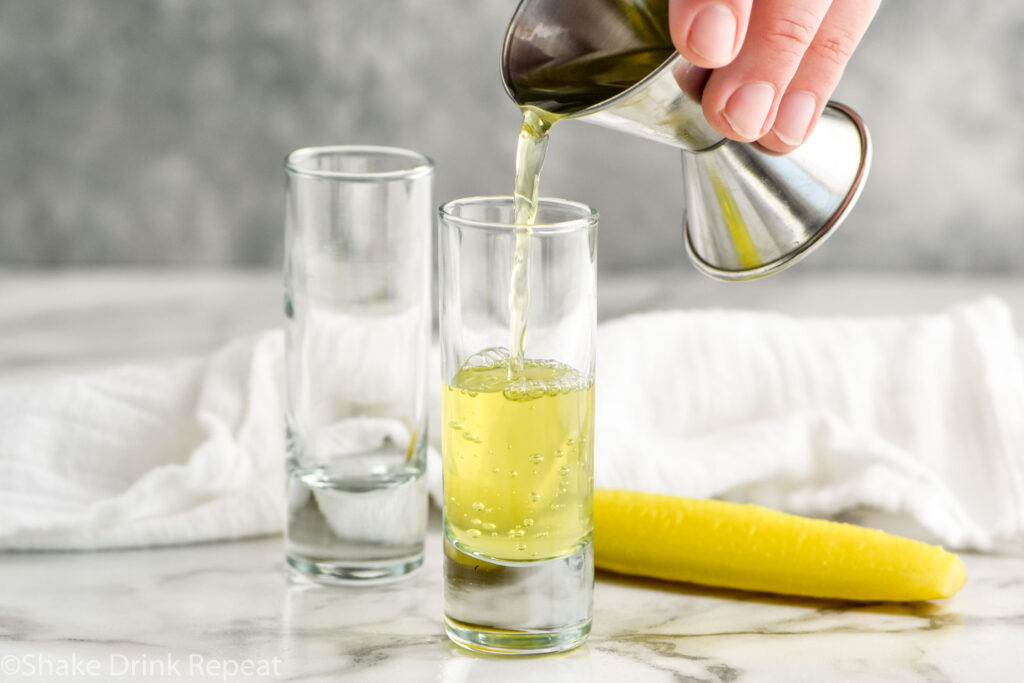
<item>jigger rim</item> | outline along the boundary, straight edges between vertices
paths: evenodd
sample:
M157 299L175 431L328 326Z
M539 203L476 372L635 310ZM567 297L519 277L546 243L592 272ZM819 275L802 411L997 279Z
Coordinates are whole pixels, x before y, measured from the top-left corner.
M655 78L676 61L685 59L677 51L673 50L666 60L653 69L644 77L618 93L597 103L566 115L565 118L581 118L587 115L609 108ZM525 6L536 0L520 0L508 25L502 47L500 65L502 85L509 98L519 106L526 106L515 97L511 89L508 68L508 56L511 45L512 33L520 17L524 14Z
M738 270L731 270L719 268L707 262L698 255L692 243L692 238L688 217L684 225L685 245L688 256L696 268L706 275L715 279L727 281L743 281L761 278L783 270L805 258L824 242L846 218L857 201L863 189L865 179L870 169L872 157L872 146L869 132L861 117L853 110L847 106L834 101L829 101L825 108L834 110L846 116L854 125L858 131L861 143L860 156L860 163L852 184L838 208L815 232L809 239L791 251L772 261L753 268Z

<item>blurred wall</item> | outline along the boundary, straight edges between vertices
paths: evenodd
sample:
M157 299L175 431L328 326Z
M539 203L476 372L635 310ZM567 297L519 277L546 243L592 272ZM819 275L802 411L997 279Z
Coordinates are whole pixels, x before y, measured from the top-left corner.
M274 265L280 257L282 158L290 149L308 145L353 142L405 145L431 154L438 164L437 199L509 192L518 113L499 85L498 52L515 0L0 0L0 265L53 266L73 264ZM1024 2L997 0L915 2L886 0L835 97L856 107L871 126L875 147L873 172L859 206L840 232L804 266L1024 272ZM659 265L685 259L680 237L682 205L678 154L666 148L574 122L555 129L542 192L590 202L602 210L602 267Z

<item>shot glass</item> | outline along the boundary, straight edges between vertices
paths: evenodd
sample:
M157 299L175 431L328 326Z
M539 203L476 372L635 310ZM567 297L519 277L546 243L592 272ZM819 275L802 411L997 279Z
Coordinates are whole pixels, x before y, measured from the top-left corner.
M287 495L286 558L292 569L321 582L366 582L399 578L422 564L427 512L425 467L427 442L426 376L431 320L432 161L417 152L385 147L334 146L298 150L287 156L284 278L286 325L286 363Z
M512 197L480 197L452 201L441 207L439 239L444 547L444 601L447 634L455 643L477 651L506 654L536 654L566 650L581 644L590 632L593 588L592 523L597 212L581 203L541 198L535 223L529 231L515 227ZM518 303L528 313L521 365L510 352L510 312ZM528 253L528 295L510 290L518 241L521 254Z

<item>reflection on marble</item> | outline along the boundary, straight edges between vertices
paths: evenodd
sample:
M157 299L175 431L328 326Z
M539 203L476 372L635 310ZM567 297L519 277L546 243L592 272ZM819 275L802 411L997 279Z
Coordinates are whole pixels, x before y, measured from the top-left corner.
M57 667L77 662L80 680L256 680L478 683L598 681L814 682L877 681L981 682L1018 680L1024 665L1024 557L964 556L970 578L962 592L950 600L911 604L857 604L759 595L599 574L595 594L594 632L587 644L569 654L505 660L465 652L445 639L442 620L440 530L436 513L429 528L425 565L405 582L374 588L339 588L289 581L280 537L183 547L90 553L0 553L0 680L66 680ZM0 273L0 381L27 381L42 374L212 349L233 336L279 323L279 276L275 273ZM675 270L637 275L602 275L599 291L602 318L650 308L712 306L806 313L902 313L928 311L989 293L1007 298L1019 319L1024 313L1024 283L1018 280L962 280L909 277L804 276L798 269L755 286L719 284ZM241 674L246 663L268 669Z
M30 663L32 657L93 659L109 668L121 661L191 660L277 662L277 676L239 676L236 680L277 679L295 680L422 681L473 683L480 681L609 681L989 681L1010 680L1024 663L1024 558L965 556L970 579L964 590L952 599L930 603L871 604L787 598L598 574L593 635L585 646L568 654L520 659L495 658L466 652L446 641L442 624L440 527L436 516L431 522L425 566L405 582L371 588L324 587L288 577L280 537L225 544L88 554L12 554L0 561L0 653Z

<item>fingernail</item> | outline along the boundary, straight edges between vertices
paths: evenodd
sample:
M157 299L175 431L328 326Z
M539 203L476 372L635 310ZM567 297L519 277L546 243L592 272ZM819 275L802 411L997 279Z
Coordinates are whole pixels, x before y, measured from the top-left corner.
M687 41L689 48L710 62L717 64L725 63L732 57L737 29L737 20L731 9L721 3L714 3L702 8L693 19Z
M731 95L724 108L723 115L733 129L739 136L751 140L758 139L766 121L775 97L775 89L771 84L759 82L745 84L739 88Z
M807 92L802 91L783 95L772 130L779 139L788 145L795 146L802 144L810 126L817 104L813 95Z

